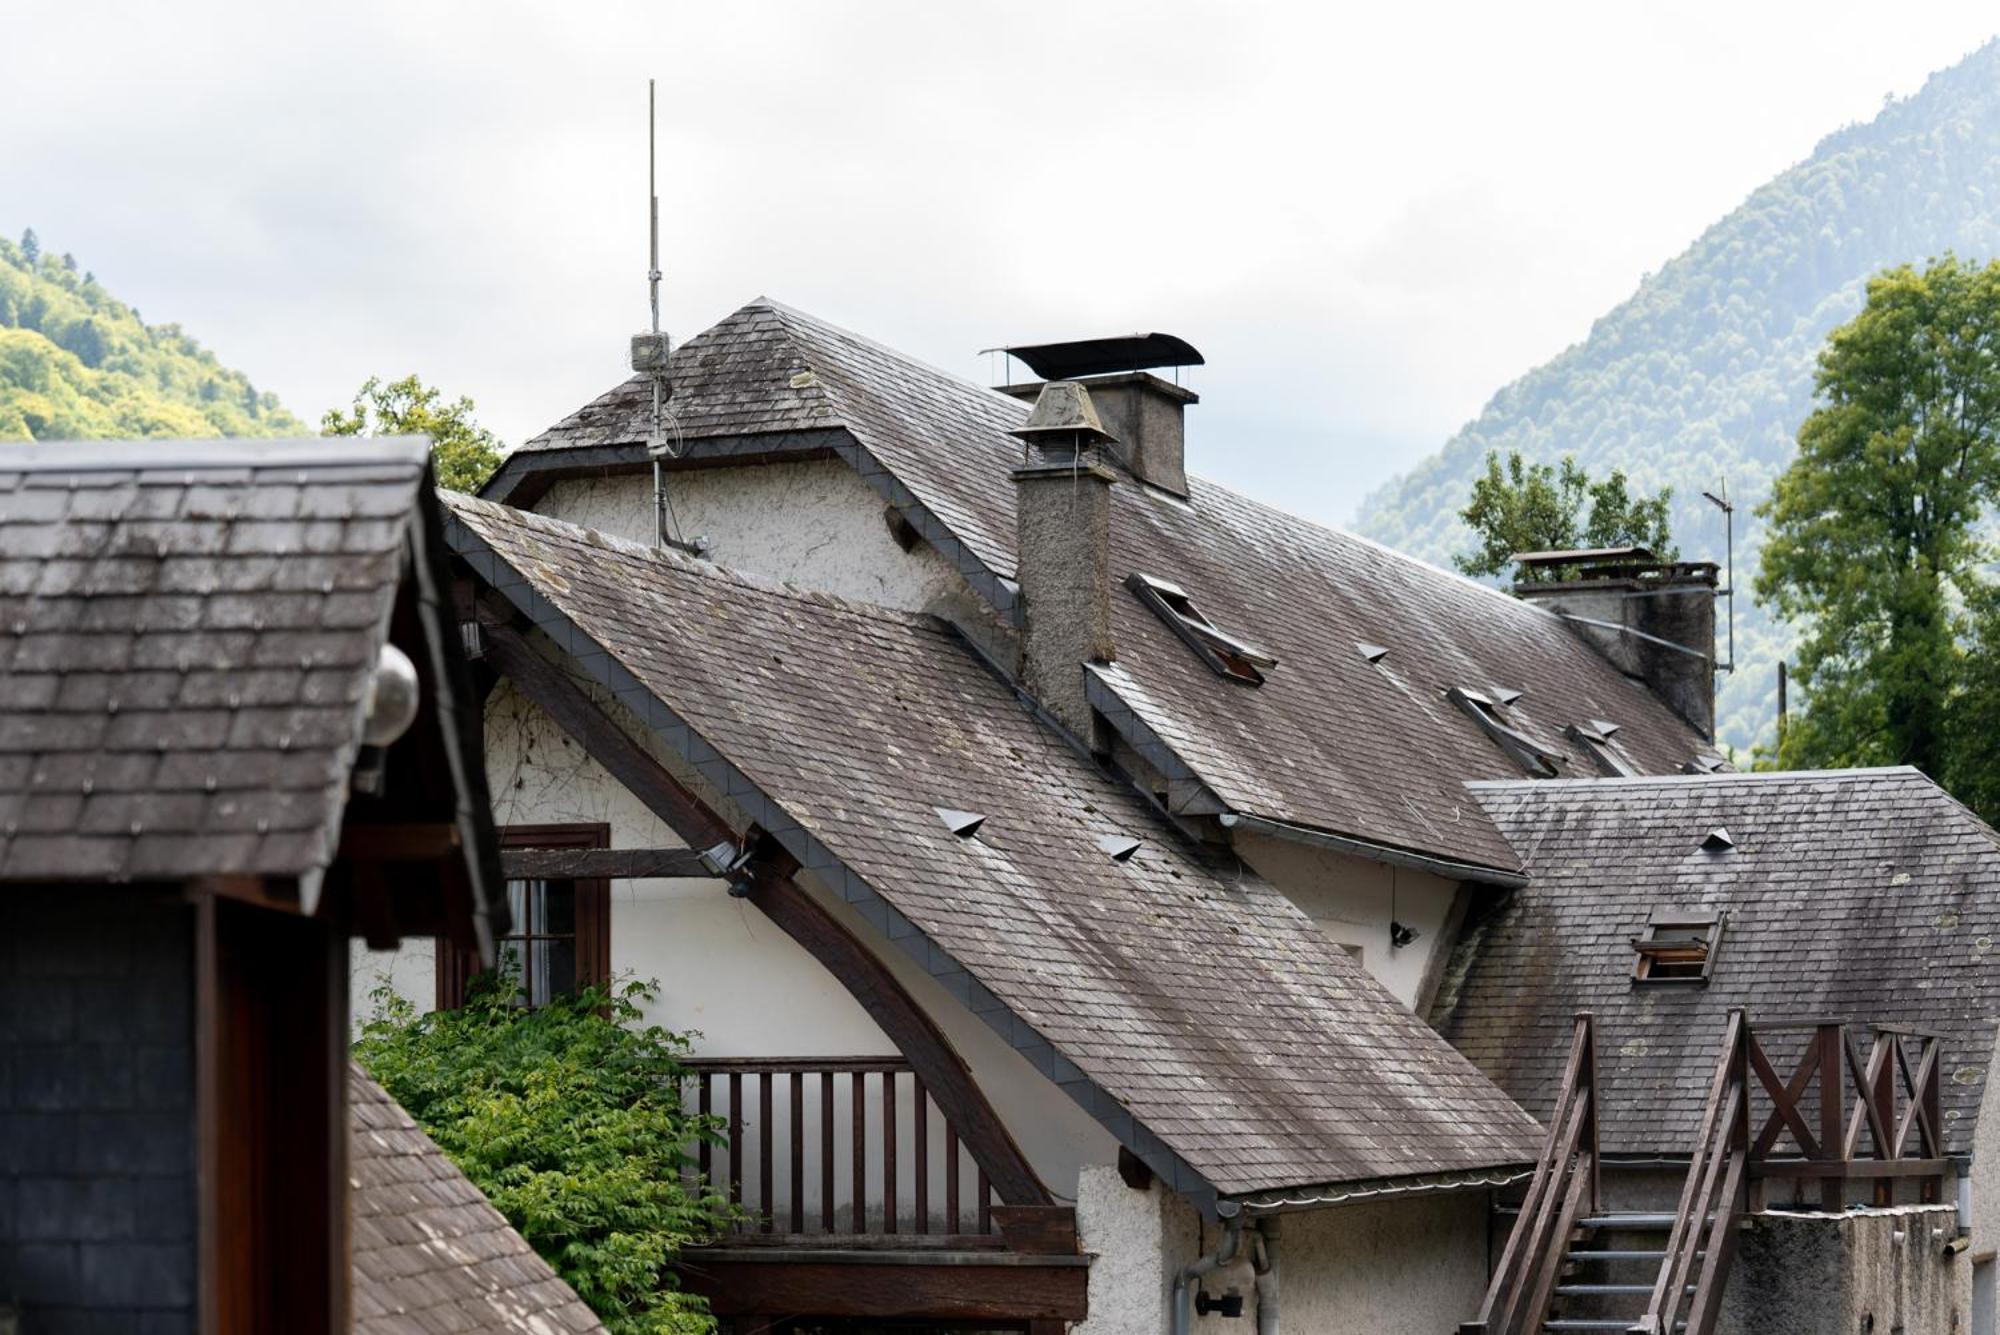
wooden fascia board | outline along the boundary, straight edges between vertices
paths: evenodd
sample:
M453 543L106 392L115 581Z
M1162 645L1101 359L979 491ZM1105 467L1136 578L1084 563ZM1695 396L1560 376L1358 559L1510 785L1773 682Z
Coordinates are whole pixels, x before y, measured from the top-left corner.
M608 691L718 792L729 793L751 820L897 948L909 956L1175 1190L1212 1217L1219 1195L1215 1186L989 989L726 759L609 652L598 645L463 522L453 518L446 532L452 547L477 572L492 571L489 587L548 637L582 674Z

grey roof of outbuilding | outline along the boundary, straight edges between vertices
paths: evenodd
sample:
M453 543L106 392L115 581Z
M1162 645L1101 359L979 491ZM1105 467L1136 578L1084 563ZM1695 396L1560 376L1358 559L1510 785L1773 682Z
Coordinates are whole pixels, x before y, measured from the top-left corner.
M1530 881L1468 930L1432 1017L1449 1039L1531 1111L1546 1119L1556 1093L1576 1011L1591 1010L1598 1028L1601 1129L1607 1151L1687 1152L1718 1057L1728 1008L1744 1007L1751 1022L1798 1018L1909 1025L1947 1034L1943 1097L1951 1148L1969 1149L2000 1005L2000 837L1918 771L1903 769L1469 785L1528 868ZM1632 938L1643 935L1654 910L1721 911L1726 920L1708 985L1634 986ZM1717 826L1728 829L1733 851L1704 852L1701 842ZM1773 1036L1773 1046L1788 1053L1800 1038ZM1774 1055L1786 1075L1794 1058Z
M1128 1143L1157 1139L1222 1194L1489 1168L1531 1159L1537 1147L1532 1122L1270 886L1185 839L1125 785L1070 750L944 622L767 584L550 519L454 497L453 545L473 568L827 883L934 974ZM977 838L961 839L945 828L937 807L983 813ZM1097 843L1111 834L1144 841L1129 861L1113 861Z
M1594 762L1563 734L1569 725L1599 718L1619 725L1618 742L1640 772L1673 772L1708 744L1657 697L1619 672L1546 610L1191 477L1188 502L1130 484L1114 488L1114 577L1141 572L1179 584L1218 625L1280 659L1264 685L1250 689L1218 678L1133 596L1120 592L1113 603L1118 661L1101 674L1121 727L1142 751L1166 746L1212 796L1205 804L1502 872L1516 870L1506 843L1460 786L1463 780L1519 777L1516 766L1443 694L1447 688L1525 692L1508 721L1537 740L1569 775L1594 775ZM1014 590L1015 495L1010 477L1029 405L762 298L677 349L673 409L691 454L726 457L757 441L842 434L853 446L837 450L894 503L921 511L918 526L1004 612ZM630 380L531 440L495 481L499 492L567 450L579 462L645 439L650 420L646 382ZM1374 664L1357 650L1361 642L1388 648Z
M303 876L324 868L333 856L363 716L362 694L384 640L416 526L424 521L428 444L421 441L294 441L78 442L0 446L0 808L0 880L177 879L220 873Z
M602 1322L396 1102L357 1065L349 1064L349 1169L352 1191L352 1329L355 1335L438 1335L439 1331L483 1335L603 1335Z

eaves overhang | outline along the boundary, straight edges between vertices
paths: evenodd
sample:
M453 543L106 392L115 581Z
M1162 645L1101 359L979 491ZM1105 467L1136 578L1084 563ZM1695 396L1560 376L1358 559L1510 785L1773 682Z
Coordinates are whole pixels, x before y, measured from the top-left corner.
M1152 1170L1165 1185L1189 1198L1206 1216L1215 1217L1221 1194L1206 1178L1035 1028L822 843L589 634L581 628L457 516L447 514L446 538L452 550L490 587L539 629L582 674L608 691L689 766L865 920L877 933L909 957Z
M669 467L725 466L783 459L837 457L846 463L1010 624L1021 625L1022 609L1018 583L988 566L955 532L844 426L814 430L689 438ZM650 468L652 460L643 441L519 451L509 456L478 493L481 499L528 509L557 481L594 476L637 473Z
M1226 1213L1232 1208L1255 1215L1269 1214L1474 1190L1491 1190L1516 1184L1533 1175L1534 1164L1525 1162L1493 1168L1380 1179L1351 1183L1331 1183L1308 1187L1292 1187L1234 1195L1224 1198L1222 1208Z
M1120 737L1168 781L1168 809L1175 815L1214 815L1225 828L1328 849L1379 862L1428 872L1448 878L1510 888L1527 885L1528 877L1517 868L1503 868L1443 856L1239 811L1213 790L1167 741L1118 693L1115 687L1095 665L1085 668L1086 701Z

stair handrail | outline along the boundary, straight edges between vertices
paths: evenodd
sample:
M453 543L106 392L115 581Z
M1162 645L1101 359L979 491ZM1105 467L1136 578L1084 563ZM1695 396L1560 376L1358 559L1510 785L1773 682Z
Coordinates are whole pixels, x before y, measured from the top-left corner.
M1735 1245L1740 1219L1747 1206L1747 1168L1750 1150L1748 1026L1742 1009L1732 1008L1693 1154L1647 1311L1629 1330L1630 1335L1671 1335L1681 1329L1689 1335L1705 1335L1712 1330Z
M1580 1209L1599 1209L1598 1125L1595 1083L1597 1069L1594 1020L1587 1010L1576 1015L1571 1048L1543 1147L1515 1222L1497 1262L1478 1317L1459 1326L1460 1335L1525 1335L1540 1328L1561 1269L1563 1253Z

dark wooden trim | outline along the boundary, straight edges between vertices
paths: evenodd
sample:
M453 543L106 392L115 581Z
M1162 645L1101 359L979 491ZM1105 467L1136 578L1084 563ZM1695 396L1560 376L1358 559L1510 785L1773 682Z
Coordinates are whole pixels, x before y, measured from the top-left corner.
M792 860L779 849L765 846L745 869L742 883L748 899L840 981L900 1051L1006 1204L1053 1205L1052 1199L945 1036L883 963L796 883ZM527 698L551 717L579 746L693 848L738 840L734 830L596 705L582 689L540 655L509 625L490 626L489 656Z
M584 879L607 880L657 878L705 878L714 876L702 863L697 851L681 848L655 848L651 849L504 847L500 860L506 879Z
M221 1146L219 1129L218 1084L220 1023L215 894L198 892L193 896L194 924L193 958L194 976L196 1154L197 1330L203 1335L217 1335L220 1329L219 1305L220 1259L216 1246Z
M515 868L511 860L519 856L517 848L564 857L588 856L604 850L610 839L610 825L600 822L513 824L496 829L505 878L569 881L573 884L576 983L579 987L609 983L610 973L610 919L608 878L548 874ZM474 952L441 941L437 980L437 1008L451 1009L463 1004L465 986L479 967Z
M394 862L433 861L452 855L460 848L460 832L456 823L349 824L342 830L337 859L349 861Z
M717 1316L738 1318L774 1312L829 1318L864 1317L879 1320L986 1321L1080 1321L1088 1314L1087 1268L1078 1257L998 1264L993 1253L943 1253L856 1255L831 1260L775 1255L767 1259L744 1253L724 1259L697 1251L685 1254L681 1275L685 1289L707 1298Z

